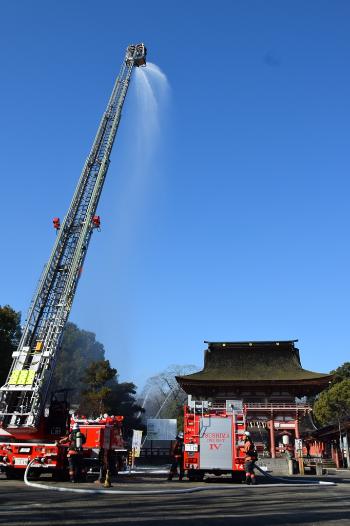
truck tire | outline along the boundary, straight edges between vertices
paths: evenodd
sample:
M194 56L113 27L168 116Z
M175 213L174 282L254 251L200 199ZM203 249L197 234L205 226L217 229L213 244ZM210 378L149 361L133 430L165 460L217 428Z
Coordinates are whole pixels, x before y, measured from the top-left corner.
M10 468L12 467L6 467L5 470L5 474L7 479L12 480L23 480L24 474L24 470L20 469Z
M199 482L203 481L205 472L198 470L189 470L187 475L190 482Z
M69 481L69 473L67 469L58 469L60 468L56 469L52 472L52 479L55 481L60 482L64 482Z
M237 471L232 471L231 474L232 481L236 483L242 483L245 479L245 472Z
M38 480L40 477L43 471L41 468L30 468L28 472L28 479L34 480Z

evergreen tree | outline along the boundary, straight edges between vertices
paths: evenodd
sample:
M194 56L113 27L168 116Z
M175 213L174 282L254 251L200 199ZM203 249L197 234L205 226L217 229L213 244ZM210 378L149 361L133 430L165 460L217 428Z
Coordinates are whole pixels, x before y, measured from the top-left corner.
M313 410L315 418L320 425L339 424L350 420L350 362L346 362L331 372L334 376L329 388L322 392L315 400Z
M136 402L135 398L136 390L136 386L132 383L127 382L119 383L118 382L116 369L112 368L108 360L101 360L90 364L85 371L83 381L86 387L83 391L79 407L79 412L89 417L97 417L106 413L110 415L116 415L124 417L123 425L125 437L131 436L132 429L139 429L143 427L140 421L139 417L143 410Z
M0 383L2 386L5 382L12 362L12 353L16 350L21 336L20 317L20 313L11 308L8 304L2 307L0 305Z
M318 422L322 425L343 423L341 422L350 421L350 378L344 378L344 380L338 381L329 388L321 393L314 405L314 414Z
M110 385L111 391L108 400L109 411L111 414L124 416L123 424L125 437L130 437L132 433L132 429L145 429L140 420L141 415L144 411L141 406L137 404L135 399L136 391L136 385L130 382L126 382L118 383L118 381L113 381Z
M85 413L89 416L98 416L102 413L107 412L111 414L124 416L124 429L126 435L130 435L133 428L142 428L138 416L144 410L135 402L136 386L130 382L118 383L117 370L111 367L109 361L104 359L105 355L104 345L97 341L94 333L79 329L74 323L68 322L66 326L51 387L51 392L61 389L73 389L69 399L73 405L80 403L81 412ZM17 348L21 335L20 314L8 305L0 307L0 382L2 386L5 382L12 362L12 354Z
M347 378L350 378L350 362L345 362L344 364L336 369L331 371L330 374L334 374L334 378L332 382L332 385L341 381Z
M86 369L82 379L86 387L82 392L82 396L79 407L81 412L91 417L97 417L102 414L109 411L110 407L109 400L109 396L112 391L108 384L111 380L114 380L117 372L118 371L110 366L109 360L99 360L101 361L92 362Z
M70 398L72 404L78 404L81 392L86 388L83 378L85 369L93 362L103 360L105 355L104 346L96 340L95 334L91 332L79 329L74 323L68 322L65 329L63 337L61 350L59 354L51 388L51 392L61 389L73 389Z

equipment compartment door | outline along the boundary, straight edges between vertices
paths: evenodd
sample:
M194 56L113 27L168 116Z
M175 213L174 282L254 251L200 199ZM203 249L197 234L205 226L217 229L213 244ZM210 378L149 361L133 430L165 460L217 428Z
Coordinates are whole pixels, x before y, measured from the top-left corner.
M232 470L232 418L202 417L200 420L200 469L213 469Z

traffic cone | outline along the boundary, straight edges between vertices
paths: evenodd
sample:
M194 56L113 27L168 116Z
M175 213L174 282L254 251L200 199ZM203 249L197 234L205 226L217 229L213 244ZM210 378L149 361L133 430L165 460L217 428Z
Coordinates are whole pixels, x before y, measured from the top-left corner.
M109 470L107 470L105 478L104 487L107 487L108 488L112 486L111 483L110 478L110 474Z

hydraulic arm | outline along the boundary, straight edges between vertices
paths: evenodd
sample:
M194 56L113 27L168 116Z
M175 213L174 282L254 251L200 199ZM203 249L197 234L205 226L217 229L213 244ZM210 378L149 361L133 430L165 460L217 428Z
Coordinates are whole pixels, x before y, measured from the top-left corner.
M60 226L58 218L54 219L54 225L57 230L57 237L48 262L45 267L32 301L18 348L13 354L13 362L6 383L0 390L0 426L13 429L26 428L37 429L44 410L65 326L70 312L76 289L93 230L99 225L99 217L95 215L110 161L110 155L119 125L122 110L134 66L142 66L146 64L146 47L142 44L128 46L120 72L115 82L106 110L103 115L90 152L86 160L67 214Z

